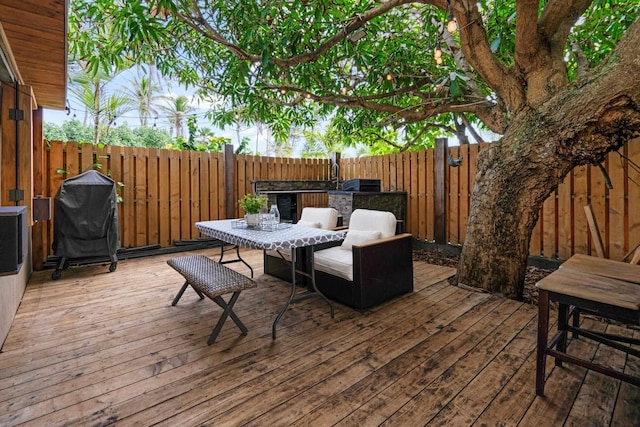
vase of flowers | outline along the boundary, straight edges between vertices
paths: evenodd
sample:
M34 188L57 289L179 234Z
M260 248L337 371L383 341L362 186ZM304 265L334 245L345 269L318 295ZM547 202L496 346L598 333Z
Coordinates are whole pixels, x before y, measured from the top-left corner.
M239 205L245 212L245 220L248 227L254 228L260 225L261 211L267 206L267 197L262 195L250 194L246 194L243 198L238 201Z

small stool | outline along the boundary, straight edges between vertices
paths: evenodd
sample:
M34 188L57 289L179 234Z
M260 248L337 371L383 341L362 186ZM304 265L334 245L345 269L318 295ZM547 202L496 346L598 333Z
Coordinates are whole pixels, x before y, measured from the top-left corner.
M251 279L203 255L194 255L169 259L167 263L186 279L184 284L172 302L172 306L176 305L188 286L192 287L202 300L205 295L224 309L206 344L210 345L214 343L227 317L231 317L242 333L246 334L248 330L232 310L242 290L256 287L256 283ZM228 293L233 293L228 303L220 296Z
M570 310L575 310L593 313L598 316L632 324L640 325L640 285L630 282L585 272L571 267L562 267L536 283L539 292L538 299L538 321L536 371L536 394L542 396L544 392L546 356L549 355L555 358L555 365L561 367L563 360L635 385L640 385L640 377L629 375L606 366L567 353L567 335L571 331L574 337L581 336L622 351L640 358L640 351L622 343L633 344L640 344L640 340L611 334L606 334L580 328L578 324L569 325ZM558 332L548 341L548 333L550 301L558 302Z

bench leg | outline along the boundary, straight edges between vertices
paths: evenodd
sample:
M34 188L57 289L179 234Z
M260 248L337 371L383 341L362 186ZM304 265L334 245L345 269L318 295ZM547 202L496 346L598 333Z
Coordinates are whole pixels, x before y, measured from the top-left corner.
M540 289L538 299L538 318L537 341L536 364L536 393L539 397L544 395L545 372L546 364L546 353L548 334L549 312L549 303L548 292Z
M180 290L172 302L171 306L175 306L181 298L186 289L189 285L189 281L185 281L185 282ZM204 299L204 295L197 289L193 288L195 291L199 296L201 300Z
M206 344L210 345L214 343L225 322L227 317L231 317L243 334L247 334L248 330L233 311L233 307L235 304L240 294L239 290L238 292L234 292L228 303L226 303L222 297L218 296L214 298L214 302L224 309L224 310L209 338Z

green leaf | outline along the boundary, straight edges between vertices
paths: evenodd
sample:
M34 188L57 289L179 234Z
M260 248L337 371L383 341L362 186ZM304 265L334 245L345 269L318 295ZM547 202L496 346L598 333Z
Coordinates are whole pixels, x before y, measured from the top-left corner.
M457 80L451 80L450 82L449 91L450 95L455 99L462 97L462 91L459 84L458 84Z

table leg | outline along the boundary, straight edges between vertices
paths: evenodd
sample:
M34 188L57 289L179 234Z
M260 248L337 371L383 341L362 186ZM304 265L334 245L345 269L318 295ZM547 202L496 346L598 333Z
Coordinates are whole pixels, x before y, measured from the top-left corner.
M310 272L296 271L296 260L297 252L294 247L291 251L291 272L292 276L291 285L291 292L288 299L277 315L272 327L272 338L276 339L276 327L278 323L291 303L295 301L299 301L310 297L319 296L330 306L331 318L334 318L334 307L332 302L323 294L316 287L313 251L309 257L310 265L309 264ZM296 275L299 273L311 278L313 291L295 298L296 286Z
M567 304L559 303L558 308L558 326L557 326L559 337L557 341L556 350L563 353L566 353L567 343L568 333L567 335L568 325L569 305ZM555 366L562 367L562 360L558 358L555 358Z
M540 396L544 396L544 389L546 361L546 352L548 335L549 313L549 297L547 291L539 289L538 298L538 321L537 340L536 363L536 394Z
M315 275L314 258L314 248L310 247L311 254L309 257L310 271L313 291L319 295L320 295L323 300L330 306L331 318L334 319L334 307L331 301L323 294L318 289L316 283Z
M292 275L291 286L291 291L290 295L288 299L284 305L278 313L272 327L272 339L276 339L276 328L277 324L284 314L288 307L294 299L296 288L296 249L292 247L291 252L291 270Z
M238 245L234 245L232 249L235 249L236 254L237 258L235 259L223 261L224 254L226 250L225 251L224 243L222 243L220 256L218 262L220 264L225 264L237 262L242 262L245 266L249 268L251 278L255 277L254 276L254 273L252 268L240 255L239 251L239 247Z

